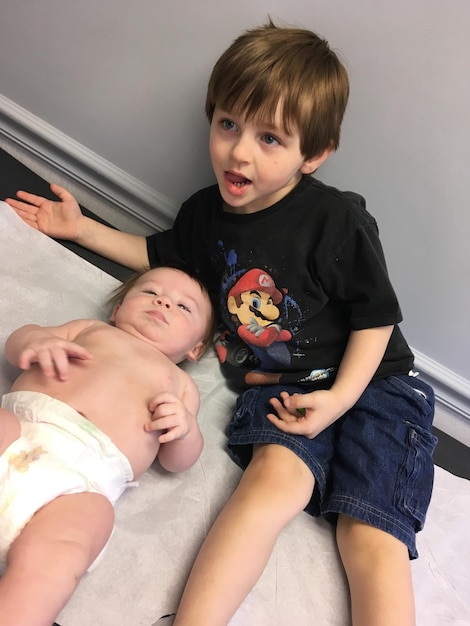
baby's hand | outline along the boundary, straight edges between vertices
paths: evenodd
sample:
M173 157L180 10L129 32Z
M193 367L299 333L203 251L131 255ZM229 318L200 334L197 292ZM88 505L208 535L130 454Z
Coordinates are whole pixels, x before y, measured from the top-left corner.
M32 364L38 364L44 375L51 378L56 377L60 380L67 380L69 373L69 360L72 358L87 360L92 358L92 354L87 350L78 344L70 341L64 340L52 334L39 340L35 340L19 354L18 365L22 370L28 370Z
M152 415L151 422L147 423L144 427L147 432L158 431L162 431L162 433L158 438L161 444L166 443L187 437L195 420L194 416L189 412L183 402L173 394L167 392L163 392L156 395L150 402L148 408Z

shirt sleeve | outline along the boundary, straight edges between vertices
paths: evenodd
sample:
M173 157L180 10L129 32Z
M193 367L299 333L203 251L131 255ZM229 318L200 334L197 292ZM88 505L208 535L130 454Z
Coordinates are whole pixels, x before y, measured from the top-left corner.
M390 281L382 246L379 239L377 225L373 219L357 225L349 234L328 263L321 278L326 292L332 300L338 300L349 316L350 326L354 330L397 324L402 321L402 315L396 294Z
M179 261L188 262L186 253L187 247L184 242L188 240L188 226L187 224L189 211L187 209L188 203L186 202L181 207L176 217L172 228L165 231L155 233L147 237L147 249L149 260L151 265L161 264L167 262L177 262Z
M168 258L170 251L174 250L175 246L173 238L174 237L173 228L165 231L154 233L146 238L148 255L150 266L158 265L164 262L164 260L168 260Z

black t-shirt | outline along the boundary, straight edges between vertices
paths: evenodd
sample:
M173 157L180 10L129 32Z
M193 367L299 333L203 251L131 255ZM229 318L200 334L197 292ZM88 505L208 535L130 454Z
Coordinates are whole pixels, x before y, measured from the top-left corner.
M198 192L183 204L172 229L148 237L147 244L150 264L179 258L199 272L219 305L222 324L216 347L224 372L233 381L242 385L299 382L313 388L331 386L351 331L387 325L395 325L387 350L374 378L408 372L413 364L413 355L397 325L402 319L400 308L389 278L375 220L366 210L362 196L329 187L311 177L304 177L295 189L273 206L253 214L236 214L225 212L217 185Z

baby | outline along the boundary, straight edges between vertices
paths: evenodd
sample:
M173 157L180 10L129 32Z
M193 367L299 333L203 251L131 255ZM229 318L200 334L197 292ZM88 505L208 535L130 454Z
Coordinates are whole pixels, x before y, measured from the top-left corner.
M78 582L105 546L113 529L114 517L113 505L129 483L136 479L158 458L162 467L171 472L184 471L197 461L203 447L203 439L196 420L199 407L199 394L195 382L177 364L186 359L194 361L200 357L212 338L214 319L209 295L197 278L176 267L162 266L139 274L122 285L111 300L114 306L109 323L88 319L73 320L57 327L24 326L12 333L6 343L5 352L9 362L23 370L3 399L0 413L0 557L7 569L0 581L0 623L4 626L51 624L73 592Z

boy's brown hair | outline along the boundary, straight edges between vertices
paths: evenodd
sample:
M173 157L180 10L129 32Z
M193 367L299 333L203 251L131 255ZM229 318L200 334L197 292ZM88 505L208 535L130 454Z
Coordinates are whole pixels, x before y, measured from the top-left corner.
M284 129L289 133L294 125L300 135L300 149L306 160L320 155L327 149L338 149L341 125L349 94L349 84L347 72L336 53L330 49L328 42L309 30L278 27L270 20L266 25L246 31L234 41L219 59L213 69L208 86L205 111L210 122L216 106L226 111L265 123L274 121L277 106L281 104Z

